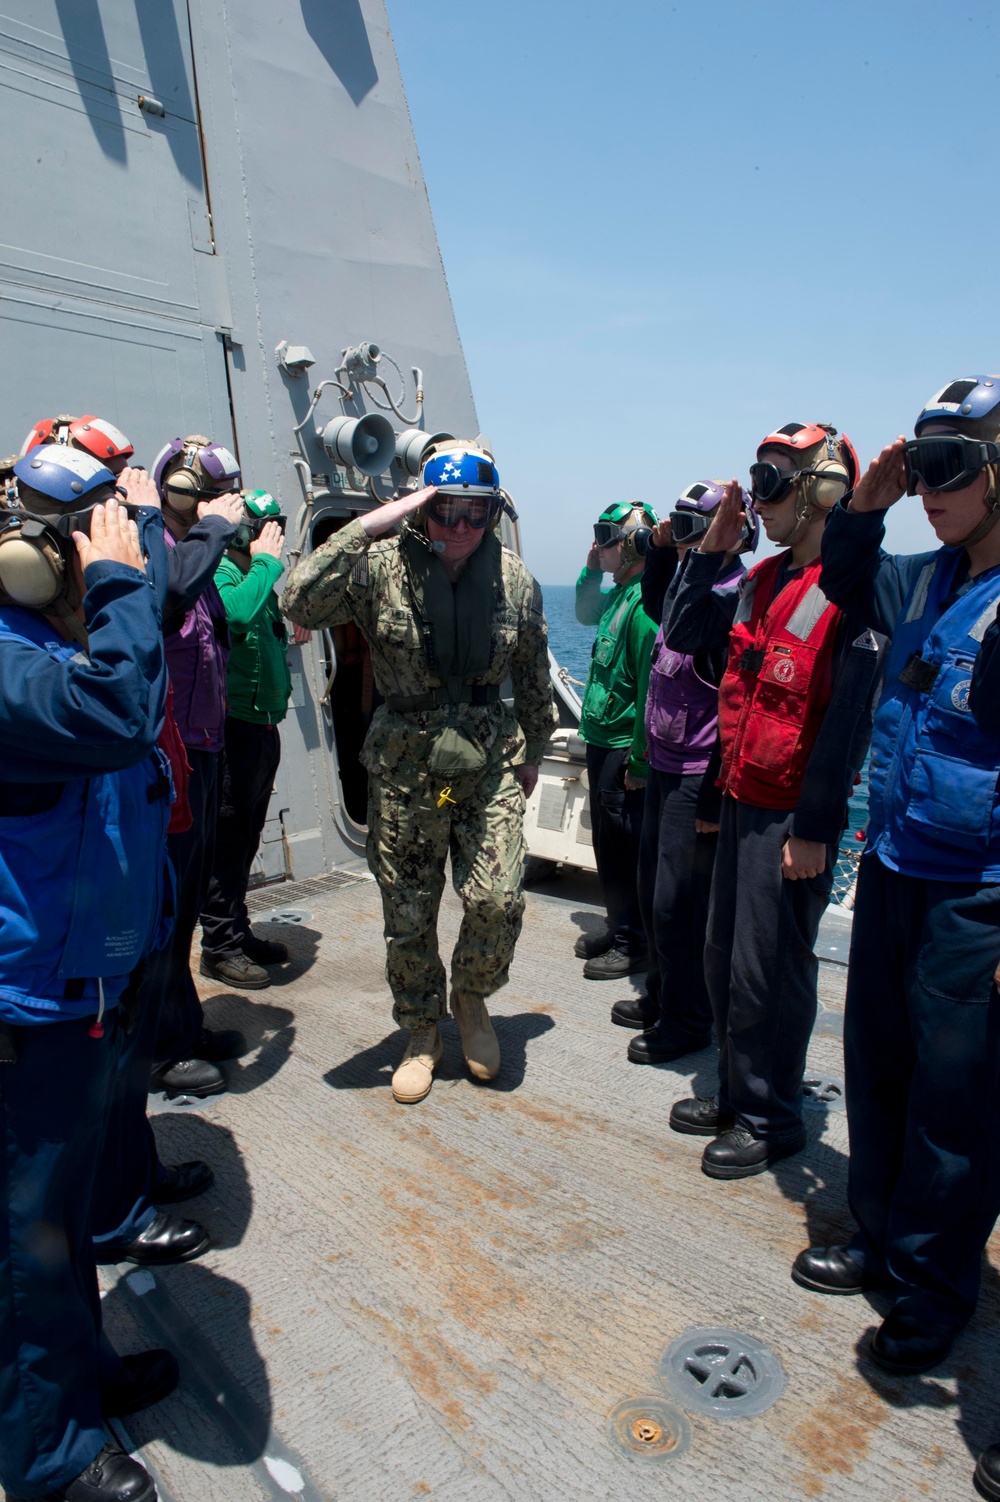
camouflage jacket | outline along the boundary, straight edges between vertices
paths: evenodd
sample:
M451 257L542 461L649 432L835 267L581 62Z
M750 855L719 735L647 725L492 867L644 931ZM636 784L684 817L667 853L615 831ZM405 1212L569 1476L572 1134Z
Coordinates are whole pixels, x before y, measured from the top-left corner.
M489 667L478 682L500 685L510 678L513 690L513 710L501 700L484 706L456 705L402 714L380 705L369 731L361 760L374 775L407 779L423 774L423 755L435 732L445 723L464 726L488 752L488 767L539 762L557 721L549 674L547 632L539 587L515 552L501 549L501 582L493 617ZM429 668L397 535L369 538L355 518L294 568L282 598L282 610L294 623L317 630L355 621L369 643L376 686L383 697L420 695L439 685Z

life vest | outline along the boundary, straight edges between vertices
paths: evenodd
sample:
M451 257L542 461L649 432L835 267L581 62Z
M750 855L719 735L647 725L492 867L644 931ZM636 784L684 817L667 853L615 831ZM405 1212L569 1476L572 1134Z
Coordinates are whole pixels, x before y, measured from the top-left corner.
M719 725L722 747L721 788L733 797L753 806L771 809L795 809L806 767L832 693L832 659L841 613L820 590L821 559L801 568L775 597L775 585L786 554L763 560L750 571L730 637L729 655L719 694Z
M620 747L629 745L634 737L638 661L629 659L630 637L634 653L651 650L654 625L642 609L640 574L611 592L597 628L586 685L583 693L579 732L583 740L589 744Z
M1000 594L1000 565L979 577L945 610L964 559L963 549L942 548L925 564L907 598L894 632L886 666L886 681L875 716L869 768L869 849L875 850L886 865L905 874L932 880L1000 883L1000 799L996 788L1000 769L1000 740L981 729L968 707L972 672L985 631L995 618Z
M125 770L53 784L51 805L39 812L0 820L0 1021L60 1021L97 1011L99 978L106 1002L117 1000L138 960L166 939L166 831L170 810L171 784L168 760L158 748L137 765ZM51 626L41 617L11 606L0 608L0 672L4 642L18 642L48 653L58 661L67 661L81 651L77 644L54 640Z
M224 605L216 585L210 581L185 617L180 629L165 636L165 651L170 679L174 692L174 713L181 739L188 749L216 752L222 749L227 704L226 684L229 637ZM164 539L169 549L178 545L170 532L165 530Z
M645 711L648 762L654 770L683 775L702 773L707 769L717 733L719 694L719 684L700 676L697 657L676 652L665 646L662 626L654 640ZM737 559L713 587L713 593L733 595L744 576L744 569Z

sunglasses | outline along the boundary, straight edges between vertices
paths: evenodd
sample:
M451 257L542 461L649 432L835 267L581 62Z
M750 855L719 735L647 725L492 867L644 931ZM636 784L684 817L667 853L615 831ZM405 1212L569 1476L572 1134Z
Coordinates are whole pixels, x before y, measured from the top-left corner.
M496 511L496 502L490 497L462 497L438 492L427 504L426 509L429 516L440 525L447 528L453 527L464 517L470 526L478 531L484 529Z
M909 440L904 447L904 461L907 479L907 495L916 496L918 481L930 492L945 492L965 488L978 476L986 465L1000 461L1000 447L996 443L979 441L960 435L935 435Z

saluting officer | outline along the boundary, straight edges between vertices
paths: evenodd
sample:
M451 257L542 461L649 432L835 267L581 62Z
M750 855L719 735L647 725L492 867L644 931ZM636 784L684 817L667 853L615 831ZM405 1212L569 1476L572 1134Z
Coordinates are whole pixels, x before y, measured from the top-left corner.
M355 620L370 645L376 685L385 701L376 712L361 757L369 774L368 861L382 893L387 945L387 978L394 996L394 1020L411 1031L408 1048L391 1081L396 1100L413 1103L427 1095L441 1051L438 1023L445 1010L445 973L438 951L436 925L448 854L465 914L452 958L451 1001L469 1070L477 1080L491 1080L499 1071L501 1054L483 999L505 984L522 918L523 812L547 741L556 723L548 666L547 634L539 587L516 554L502 546L495 530L505 503L492 457L471 444L458 443L434 453L423 466L424 488L353 520L295 568L281 604L286 616L302 626L322 629ZM513 688L513 709L501 699L501 687L509 677Z

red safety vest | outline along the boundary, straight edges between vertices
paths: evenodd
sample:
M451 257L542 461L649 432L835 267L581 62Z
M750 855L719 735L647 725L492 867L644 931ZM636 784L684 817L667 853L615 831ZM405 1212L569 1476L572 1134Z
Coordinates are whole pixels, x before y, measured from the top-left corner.
M820 559L806 566L774 597L776 580L785 554L764 560L750 571L730 638L728 663L720 688L719 726L722 750L722 790L747 804L768 809L794 809L798 801L805 769L832 694L831 664L841 612L826 599L819 586Z

